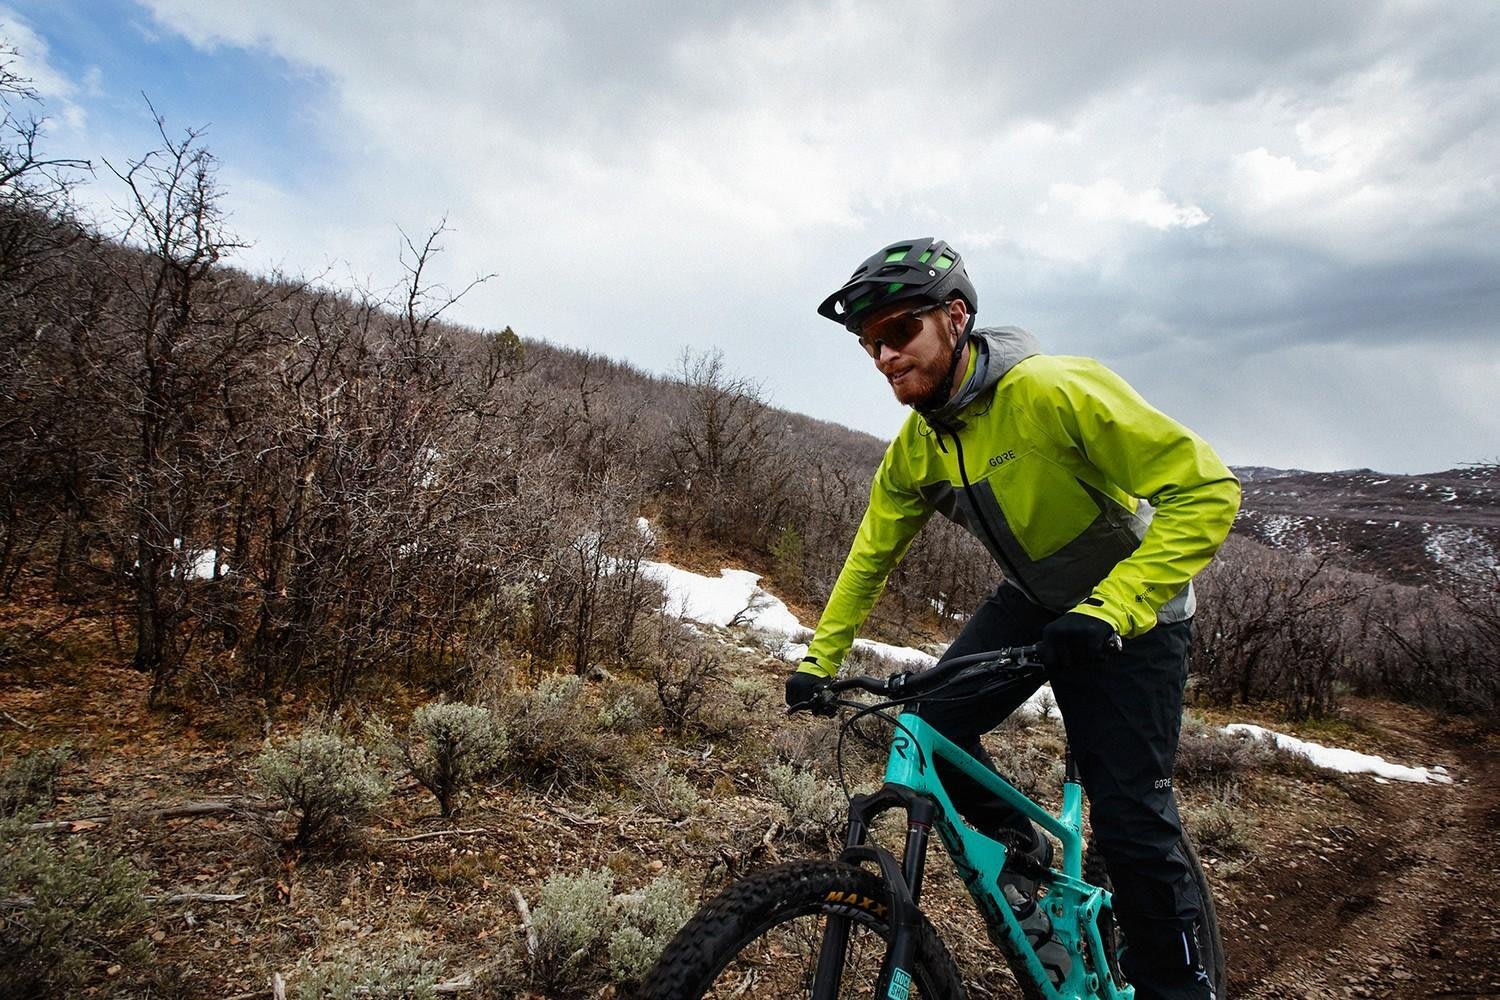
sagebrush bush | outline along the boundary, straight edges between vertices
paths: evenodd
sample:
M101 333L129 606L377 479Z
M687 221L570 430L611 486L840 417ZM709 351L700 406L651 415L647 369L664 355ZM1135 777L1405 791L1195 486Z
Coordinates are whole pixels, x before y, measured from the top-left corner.
M405 741L392 739L408 772L437 799L443 817L454 815L464 795L476 779L495 770L505 757L510 743L508 735L488 709L458 702L428 704L418 708L414 714Z
M843 827L847 812L847 801L837 784L808 771L788 765L774 765L765 770L771 795L786 811L788 832L801 835L833 834Z
M654 696L641 685L633 683L625 683L617 686L607 694L596 716L599 727L611 733L626 735L639 731L648 724L650 716L648 708Z
M290 843L295 848L335 847L356 837L358 827L389 794L388 785L371 762L365 750L332 730L311 730L279 744L269 744L256 759L257 777L263 789L279 800L296 821L296 829Z
M590 702L584 682L575 675L547 677L532 690L511 693L496 711L511 741L504 768L520 780L535 785L588 786L617 776L625 760L619 736L602 728L597 707Z
M651 771L642 774L635 779L643 804L653 812L668 820L679 821L696 812L702 801L697 790L687 778L673 771L664 762Z
M1029 797L1039 802L1050 802L1058 796L1064 775L1064 768L1061 753L1023 739L1014 737L993 741L986 745L999 773L1015 787Z
M34 808L43 809L52 805L55 800L56 782L62 768L72 756L71 747L61 745L41 750L18 754L0 764L0 818L13 816L22 810Z
M1250 818L1241 805L1241 793L1237 783L1219 780L1205 784L1192 795L1179 800L1184 826L1201 852L1212 857L1230 857L1248 853L1251 848L1251 838L1248 828Z
M538 948L532 966L532 976L536 981L555 985L576 980L586 973L591 952L606 934L614 881L613 875L605 870L589 869L574 875L560 873L550 876L541 887L533 920Z
M144 963L150 951L143 934L149 907L144 896L148 878L127 859L107 848L74 841L57 844L26 828L33 814L23 812L0 823L0 899L5 907L0 922L0 997L42 997L66 994L107 965L137 966Z
M734 677L730 683L731 694L746 712L756 714L767 712L773 704L773 693L767 685L757 678L743 677Z
M299 961L295 995L298 1000L431 1000L437 995L434 988L440 981L444 970L443 962L424 960L414 946L400 946L391 954L351 953L317 963L306 957Z
M825 775L830 775L836 772L836 755L838 744L838 730L836 726L821 724L821 719L811 723L791 724L777 727L770 737L770 750L774 760Z
M1245 770L1266 765L1273 747L1265 742L1230 733L1188 717L1183 721L1175 767L1175 777L1180 784L1189 786L1230 779Z
M645 976L667 943L695 911L695 901L686 886L675 877L663 875L635 892L614 895L614 876L608 870L592 869L573 874L554 873L541 886L532 921L538 948L529 965L530 983L543 990L566 991L566 995L585 995L604 981L628 988Z
M610 978L621 985L638 983L654 964L669 941L695 912L695 901L686 886L674 876L662 875L637 893L616 897L616 913L619 925L610 936L608 948Z

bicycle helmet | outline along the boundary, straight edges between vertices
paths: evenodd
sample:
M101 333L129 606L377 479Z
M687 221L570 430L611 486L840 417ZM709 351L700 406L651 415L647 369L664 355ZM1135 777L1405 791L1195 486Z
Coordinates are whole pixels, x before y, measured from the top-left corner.
M894 243L882 249L859 265L845 284L822 302L818 308L819 314L843 325L851 332L858 333L860 325L871 312L904 301L939 303L955 297L963 299L972 317L977 310L977 294L966 272L961 256L945 242L930 237Z

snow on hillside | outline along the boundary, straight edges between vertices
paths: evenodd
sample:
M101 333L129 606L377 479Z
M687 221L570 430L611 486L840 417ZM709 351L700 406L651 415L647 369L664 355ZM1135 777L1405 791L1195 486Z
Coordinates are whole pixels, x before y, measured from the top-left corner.
M666 597L665 610L694 622L727 628L741 626L784 661L795 664L806 654L811 633L782 602L759 585L759 576L749 571L724 568L718 577L707 577L661 562L643 562L642 573L662 585ZM1377 781L1396 780L1424 783L1452 783L1442 767L1409 767L1348 749L1324 746L1252 725L1236 723L1224 727L1224 731L1252 738L1272 740L1281 748L1306 756L1318 766L1350 773L1370 773ZM920 669L936 663L936 657L921 650L858 639L854 647L879 655L905 669ZM1049 710L1055 703L1046 684L1026 704L1034 714Z

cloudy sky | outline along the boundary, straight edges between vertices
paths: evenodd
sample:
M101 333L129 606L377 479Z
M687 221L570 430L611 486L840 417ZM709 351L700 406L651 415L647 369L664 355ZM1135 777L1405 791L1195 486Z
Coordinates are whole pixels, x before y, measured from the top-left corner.
M1421 472L1500 456L1500 4L1491 0L1087 3L560 3L256 0L0 0L0 28L46 101L51 151L119 164L153 147L147 96L174 130L207 125L234 231L252 244L240 264L381 286L396 280L400 229L420 234L447 217L442 276L457 287L480 273L497 276L460 304L456 318L671 370L683 349L718 348L780 405L888 437L904 415L850 338L813 309L871 251L898 238L938 234L958 246L980 291L980 323L1024 325L1052 352L1097 355L1238 464ZM86 196L104 220L117 190L103 169Z

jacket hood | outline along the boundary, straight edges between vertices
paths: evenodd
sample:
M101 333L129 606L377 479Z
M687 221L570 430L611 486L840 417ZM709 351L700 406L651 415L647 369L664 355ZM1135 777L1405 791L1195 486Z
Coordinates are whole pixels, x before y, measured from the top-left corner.
M1041 353L1039 341L1032 335L1019 327L1006 326L1002 327L975 329L970 336L970 346L974 354L974 359L968 376L949 400L936 410L921 412L927 422L936 427L952 427L960 423L957 419L959 413L982 394L996 384L1003 375L1025 358Z

